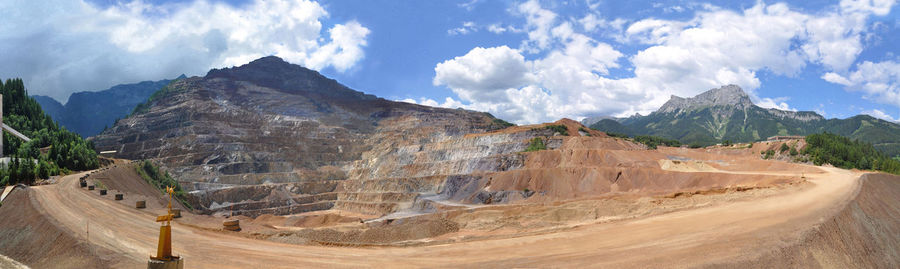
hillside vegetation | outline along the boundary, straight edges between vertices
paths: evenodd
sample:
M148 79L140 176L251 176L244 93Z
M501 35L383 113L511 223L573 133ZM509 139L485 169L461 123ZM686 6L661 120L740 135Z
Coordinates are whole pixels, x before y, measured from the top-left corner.
M672 147L679 147L683 144L681 142L676 140L653 136L640 135L632 137L626 134L611 132L607 132L607 136L623 138L630 140L646 145L650 149L656 149L660 145Z
M3 150L4 156L13 157L9 164L4 169L0 169L0 185L7 185L20 183L31 184L38 178L45 178L70 171L96 169L99 165L99 161L91 143L86 141L79 135L59 126L52 118L43 112L39 104L32 98L27 95L23 81L19 79L9 79L4 83L0 83L0 92L3 96L3 122L33 140L25 142L12 135L3 135Z
M808 155L810 160L817 165L828 164L847 169L877 170L895 174L900 174L900 162L885 155L874 148L871 144L850 139L839 135L828 133L813 134L806 137L807 146L802 150L802 154Z
M161 170L158 166L154 165L151 161L146 160L135 166L136 172L145 180L165 195L166 187L173 187L175 192L173 198L183 205L188 208L192 208L187 201L187 195L178 182L171 177L168 173Z

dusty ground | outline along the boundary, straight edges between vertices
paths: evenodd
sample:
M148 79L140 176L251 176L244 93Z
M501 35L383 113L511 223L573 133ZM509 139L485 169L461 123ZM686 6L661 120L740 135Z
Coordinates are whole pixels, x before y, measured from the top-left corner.
M94 247L83 237L67 229L53 218L48 218L47 214L39 204L34 188L24 189L18 188L7 197L0 208L0 253L35 268L101 268L110 266L104 259L115 255L110 252ZM84 220L80 225L83 232L87 227L88 223ZM0 268L8 268L1 265Z
M760 257L771 250L789 247L804 239L809 230L840 212L854 197L859 186L860 173L823 167L821 172L806 174L809 183L781 191L767 193L760 198L747 197L723 203L713 203L695 208L617 221L591 220L567 228L521 236L489 237L412 247L374 247L358 248L307 246L254 239L242 234L233 234L181 223L202 222L189 214L183 219L176 222L174 230L174 252L183 256L190 268L243 268L263 264L271 268L377 266L388 267L687 267L718 264ZM148 255L154 251L159 225L152 221L160 209L136 210L131 204L98 197L97 193L77 188L78 174L62 178L58 184L30 188L36 209L53 221L64 234L85 242L85 223L90 219L90 245L108 253L109 266L117 268L144 268ZM754 173L747 171L728 171L720 173ZM689 196L697 199L702 194Z
M20 263L5 256L1 255L0 256L0 268L17 269L19 269L30 268Z

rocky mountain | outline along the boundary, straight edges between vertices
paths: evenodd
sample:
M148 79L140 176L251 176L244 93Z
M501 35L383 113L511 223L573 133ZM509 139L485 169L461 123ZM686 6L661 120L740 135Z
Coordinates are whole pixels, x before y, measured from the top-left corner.
M726 107L741 110L750 109L753 105L749 97L739 86L733 85L727 85L720 88L707 91L692 98L682 98L674 95L657 111L661 113L685 113L709 107Z
M117 85L105 90L92 92L88 91L72 93L65 105L49 97L43 96L33 96L45 111L62 126L79 134L83 137L87 137L99 134L105 128L113 125L116 120L128 116L137 105L145 101L150 95L169 84L172 80L161 80L157 81L147 81L131 84L125 84ZM177 79L185 78L184 74Z
M409 206L419 191L436 191L448 176L468 171L498 169L508 162L497 156L469 159L456 163L447 161L465 154L483 154L472 150L485 148L474 143L462 151L434 150L425 157L399 153L423 149L426 144L457 139L467 134L499 129L510 125L486 113L457 109L436 108L387 100L353 90L312 70L288 63L277 57L265 57L239 67L210 70L206 76L177 80L150 96L149 101L137 107L134 113L92 139L98 150L116 150L116 157L131 159L152 159L173 175L192 196L193 203L199 212L213 213L226 209L247 215L294 213L338 207L362 212L382 214L391 212L401 205ZM442 164L455 164L445 171L435 169L418 171L426 164L413 162L421 157ZM520 151L528 140L516 138L505 150ZM480 143L498 143L502 140L487 140Z
M801 111L797 112L762 108L753 104L745 92L737 85L729 85L710 90L691 98L683 98L674 96L658 110L646 116L600 120L591 124L590 127L603 131L635 135L653 135L679 140L685 143L712 144L727 140L734 142L746 142L763 140L770 136L781 135L805 135L813 133L830 132L872 143L880 150L891 156L900 155L900 125L864 115L861 115L846 119L826 119L822 116L810 111Z

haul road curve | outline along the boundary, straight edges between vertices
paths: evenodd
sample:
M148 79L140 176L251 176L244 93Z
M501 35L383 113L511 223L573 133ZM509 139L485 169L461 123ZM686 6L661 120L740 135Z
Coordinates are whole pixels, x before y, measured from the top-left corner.
M599 224L591 224L555 233L428 246L357 248L305 246L277 243L173 224L173 252L184 257L188 268L246 268L261 265L271 268L324 267L330 268L353 267L464 267L476 265L484 267L687 267L726 263L755 258L774 248L784 247L800 239L803 233L835 215L857 194L861 173L832 168L821 168L821 174L806 174L813 186L801 190L757 199L682 211L639 219ZM148 255L155 253L159 224L154 221L156 212L141 211L81 189L77 186L80 173L61 178L58 184L33 187L35 198L41 211L72 233L95 247L114 253L113 268L145 268ZM723 173L755 173L749 171Z

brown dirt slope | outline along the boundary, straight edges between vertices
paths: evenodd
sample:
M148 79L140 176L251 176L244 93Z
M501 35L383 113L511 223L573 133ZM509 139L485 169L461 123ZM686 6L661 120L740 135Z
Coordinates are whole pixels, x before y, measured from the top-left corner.
M108 268L109 264L104 260L109 254L91 247L65 229L58 225L49 216L42 212L34 199L33 190L26 188L19 188L12 192L0 208L0 253L29 266L35 268Z
M122 163L101 169L90 174L87 179L90 185L95 181L101 181L110 191L110 195L105 196L106 199L113 199L113 194L124 193L125 195L123 203L133 205L135 201L142 200L146 201L149 208L164 208L167 204L167 196L162 192L142 178L135 169L138 163ZM180 209L184 211L188 211L188 209L179 203L172 203L173 208Z
M900 268L900 176L881 174L867 174L861 177L861 187L855 199L836 215L809 232L796 244L773 251L754 260L714 266L726 268L772 268L781 267L804 268Z

